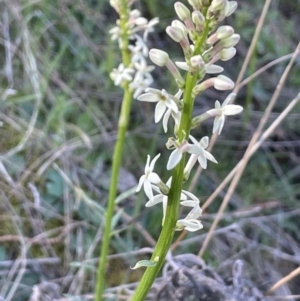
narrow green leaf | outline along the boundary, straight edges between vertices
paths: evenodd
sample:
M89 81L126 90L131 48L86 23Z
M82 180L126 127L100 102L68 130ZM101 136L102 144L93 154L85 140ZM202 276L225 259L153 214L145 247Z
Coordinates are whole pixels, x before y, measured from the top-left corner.
M138 261L135 265L135 266L131 268L132 267L130 267L132 270L137 269L141 267L155 267L157 264L158 259L157 261L151 260L140 260L142 261Z

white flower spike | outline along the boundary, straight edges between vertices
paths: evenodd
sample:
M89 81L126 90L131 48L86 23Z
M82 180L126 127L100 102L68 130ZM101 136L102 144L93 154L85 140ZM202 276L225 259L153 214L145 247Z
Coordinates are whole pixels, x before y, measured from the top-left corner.
M159 154L150 162L150 157L149 155L147 156L147 160L145 168L145 173L141 177L139 181L138 188L137 186L136 192L140 191L142 186L144 186L144 189L145 193L149 199L150 200L154 199L153 198L153 194L151 184L159 184L161 181L160 177L155 173L153 172L154 168L156 162L160 156L160 154Z
M222 106L218 100L215 103L215 109L210 110L206 113L212 113L217 111L217 115L214 120L213 131L213 133L218 132L219 136L224 126L225 118L227 116L234 115L238 114L244 110L241 106L237 105L230 104L231 100L237 95L234 93L230 93L226 98L222 104Z

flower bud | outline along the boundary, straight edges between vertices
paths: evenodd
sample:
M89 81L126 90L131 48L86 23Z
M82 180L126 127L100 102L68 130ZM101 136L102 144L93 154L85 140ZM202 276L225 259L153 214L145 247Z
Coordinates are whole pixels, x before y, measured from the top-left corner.
M165 184L165 183L161 182L156 185L159 187L160 191L163 195L168 195L169 193L170 188Z
M217 29L216 34L218 39L221 40L227 38L228 38L234 34L234 29L230 26L221 26Z
M223 9L225 5L225 0L213 0L211 4L210 9L212 11L218 11Z
M227 17L231 15L236 9L238 5L236 1L227 1L225 5L225 16Z
M191 56L190 62L192 67L196 67L200 69L203 69L205 66L205 64L201 56L202 55L197 55L192 57Z
M221 45L225 48L229 48L234 46L238 43L240 39L240 35L238 34L234 34L229 37L225 39L222 39L220 42Z
M201 31L202 31L202 30L204 26L205 19L203 15L199 10L196 10L192 12L192 20L196 26L196 30Z
M226 48L220 51L219 55L221 60L224 61L230 60L231 58L235 56L236 52L236 49L233 47L229 47L231 48Z
M218 90L224 91L225 90L229 90L233 89L235 85L233 81L227 77L223 75L220 75L216 77L214 81L214 88Z
M202 7L206 7L210 6L210 5L212 1L213 0L199 0L200 6Z
M189 4L193 7L194 10L200 10L201 7L200 4L198 0L188 0Z
M206 64L206 73L210 74L214 74L219 73L225 71L223 70L225 69L220 66L212 64L210 65L211 64Z
M149 52L149 56L152 62L157 65L162 67L166 65L169 60L169 55L165 52L161 50L157 49L151 49Z
M180 2L176 2L174 5L175 10L180 20L181 19L183 21L189 18L190 18L190 14L191 14L189 9L183 4Z
M182 22L178 20L173 20L175 21L172 21L171 25L172 27L181 29L184 35L187 36L188 32L187 28L186 27Z
M179 43L184 37L184 35L181 29L177 27L168 26L166 29L167 34L171 37L174 41Z

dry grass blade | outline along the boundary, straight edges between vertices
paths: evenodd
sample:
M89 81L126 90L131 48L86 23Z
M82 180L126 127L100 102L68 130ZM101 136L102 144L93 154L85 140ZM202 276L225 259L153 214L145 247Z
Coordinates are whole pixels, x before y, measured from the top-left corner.
M267 294L271 294L277 290L280 287L290 281L294 278L300 274L300 267L299 267L293 271L289 274L281 279L270 288L267 292Z

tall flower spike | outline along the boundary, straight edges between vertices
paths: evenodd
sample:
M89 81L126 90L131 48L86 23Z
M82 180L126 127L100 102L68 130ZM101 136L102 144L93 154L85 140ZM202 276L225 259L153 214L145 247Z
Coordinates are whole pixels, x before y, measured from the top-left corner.
M243 109L241 106L237 105L230 104L231 100L237 95L234 93L230 93L226 98L222 104L222 106L218 100L215 103L215 109L213 109L206 112L209 113L213 113L218 115L214 118L213 133L218 132L219 136L224 126L225 118L226 116L235 115L240 113Z
M136 192L140 191L142 186L144 186L144 189L145 193L149 199L150 200L154 199L153 198L153 194L151 186L151 183L155 184L159 184L161 181L160 177L155 173L153 172L154 168L156 162L160 156L160 154L159 154L150 162L150 157L148 154L147 159L147 160L145 168L145 172L144 175L142 175L139 181L138 188L137 186Z

